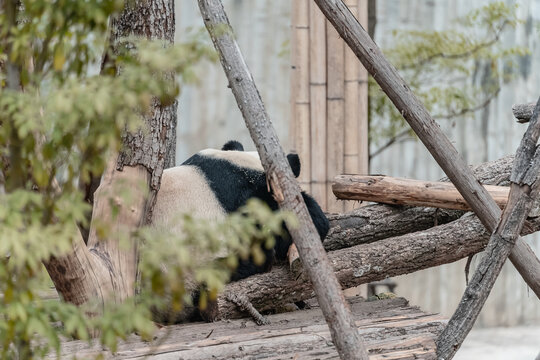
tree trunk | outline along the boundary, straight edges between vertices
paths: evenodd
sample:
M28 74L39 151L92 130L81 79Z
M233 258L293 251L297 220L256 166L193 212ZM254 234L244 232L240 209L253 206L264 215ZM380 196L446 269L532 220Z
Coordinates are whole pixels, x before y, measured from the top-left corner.
M340 356L345 359L358 359L367 360L367 353L335 276L329 263L317 232L300 193L300 188L293 175L275 132L270 122L252 76L240 51L222 4L220 0L199 0L199 6L207 29L218 52L230 86L261 158L268 182L272 189L275 198L281 208L295 213L300 225L295 229L289 229L309 278L313 282L320 305L329 327L332 338Z
M338 355L320 309L314 305L314 309L270 315L270 324L263 327L241 320L168 326L158 331L152 342L144 341L137 336L130 336L125 342L121 342L114 354L104 351L98 344L91 346L86 341L72 341L63 343L61 352L66 358L75 355L79 358L93 358L100 354L107 358L140 360L146 358L203 360L256 359L276 360L281 359L295 359L310 360L335 359ZM386 360L435 359L435 340L444 327L444 320L440 315L425 313L402 298L366 302L358 297L348 299L358 327L365 335L367 348L370 352L369 360Z
M94 196L95 200L87 248L84 243L82 236L74 241L73 252L60 258L54 258L45 265L57 289L64 299L79 305L91 299L97 300L101 305L105 300L122 301L134 294L137 269L138 250L135 243L131 241L130 246L120 246L120 241L131 233L150 218L167 156L167 145L175 138L176 106L164 107L154 98L151 116L146 117L144 123L147 128L135 134L125 134L123 151L119 155L114 153L109 160L101 183ZM112 38L113 49L115 41L121 37L132 35L145 37L151 39L162 39L172 44L174 36L174 4L172 0L147 0L149 1L126 2L126 9L113 21ZM111 228L107 240L97 236L97 228L105 223ZM120 188L125 193L126 189L130 189L130 197L129 201L118 195ZM146 185L148 192L140 188L141 183ZM113 211L118 214L113 217Z

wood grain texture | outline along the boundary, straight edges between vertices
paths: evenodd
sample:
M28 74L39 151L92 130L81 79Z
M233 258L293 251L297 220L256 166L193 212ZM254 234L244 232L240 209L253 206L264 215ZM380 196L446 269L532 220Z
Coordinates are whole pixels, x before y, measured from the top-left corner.
M361 338L354 324L351 314L332 269L301 195L300 190L281 147L275 131L269 119L254 81L234 37L233 32L222 4L220 0L199 0L199 6L204 22L219 56L231 88L260 156L270 186L281 209L294 212L300 222L297 229L289 229L307 274L314 285L319 303L329 326L332 339L341 357L349 359L367 359L367 354Z
M335 178L332 188L337 199L367 201L398 205L418 206L470 211L470 207L455 187L450 183L425 181L392 177L381 175L377 176L361 175L340 175ZM484 186L500 208L504 208L508 200L509 187L484 185Z
M540 98L539 98L527 129L516 153L512 173L509 199L496 229L491 236L486 251L486 256L483 257L466 289L458 307L437 342L437 355L439 359L452 359L455 354L472 328L504 264L520 234L522 228L533 204L540 191L540 155L537 151L536 144L540 136Z
M329 252L328 257L343 288L348 288L375 281L457 261L484 250L490 235L479 220L473 214L467 214L461 218L446 224L435 226L425 230ZM311 284L305 276L298 278L294 277L287 267L275 266L271 272L254 276L238 282L228 284L224 292L243 293L259 311L271 309L284 304L310 298L315 295ZM218 299L221 315L225 318L246 317L227 301L225 295L220 295ZM540 217L530 218L521 235L529 234L540 230Z
M498 223L501 211L485 189L481 187L457 151L427 111L425 107L412 92L393 66L389 63L380 50L344 4L337 0L314 0L327 18L336 28L345 41L390 99L435 159L481 220L488 230L493 231ZM540 294L540 284L537 277L530 274L540 274L540 262L533 252L526 250L529 246L523 243L515 247L510 258L518 270L529 268L529 272L520 272L526 283L534 290L536 294ZM518 243L524 241L518 238Z
M119 344L117 351L114 355L95 346L89 346L86 342L74 341L62 344L62 355L67 358L75 354L80 358L94 357L100 354L106 359L141 359L151 354L153 359L232 359L236 358L253 359L335 359L338 355L331 341L330 333L319 308L315 305L312 309L268 316L271 325L258 326L244 320L225 321L206 324L193 324L169 326L160 330L152 342L144 342L136 335ZM355 324L365 337L370 360L389 360L421 358L426 359L434 359L435 353L434 341L443 328L444 319L437 315L426 313L401 298L366 302L359 298L349 298L349 302L355 318Z

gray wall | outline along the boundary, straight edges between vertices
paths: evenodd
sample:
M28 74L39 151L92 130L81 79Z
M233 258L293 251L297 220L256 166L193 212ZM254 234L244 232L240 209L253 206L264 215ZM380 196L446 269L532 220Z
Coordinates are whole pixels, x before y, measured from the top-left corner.
M534 101L540 94L540 30L536 24L540 19L540 0L519 1L518 13L528 23L506 33L502 40L507 45L517 44L529 47L532 55L520 60L519 78L505 85L499 95L485 111L479 113L472 119L458 119L454 122L440 121L441 126L468 163L473 164L495 159L514 152L525 129L513 120L510 107L515 103ZM289 66L290 0L224 0L225 6L243 51L284 148L288 151L289 87ZM178 133L177 162L181 162L191 154L206 147L218 147L230 139L237 139L253 150L253 146L219 63L199 65L200 84L193 86L185 86L180 97ZM442 30L452 28L452 19L484 4L489 1L379 0L378 5L378 21L375 40L383 47L391 45L391 29L431 29ZM397 278L399 285L396 292L423 308L450 316L457 305L465 286L463 261ZM525 324L540 324L540 302L525 285L511 264L506 264L480 317L478 325L483 326ZM434 181L444 175L421 143L409 141L395 145L372 160L370 172ZM176 1L177 15L177 40L181 39L186 27L203 27L196 1ZM525 239L540 255L540 239L536 236Z

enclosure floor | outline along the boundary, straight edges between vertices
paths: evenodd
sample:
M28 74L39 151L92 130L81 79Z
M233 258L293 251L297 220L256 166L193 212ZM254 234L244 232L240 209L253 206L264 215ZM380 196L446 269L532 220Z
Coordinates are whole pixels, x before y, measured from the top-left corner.
M194 359L337 359L338 355L333 345L328 327L319 308L314 305L311 309L273 315L268 315L271 325L257 326L249 319L245 319L169 326L159 330L153 342L143 342L137 336L132 336L119 346L115 355L98 347L75 341L63 344L62 358L69 358L76 354L78 358L92 357L100 353L107 359L138 359L149 358L163 360ZM439 315L426 313L414 306L410 306L406 299L400 298L365 302L361 297L348 298L356 323L370 353L370 360L435 359L435 340L442 330L446 320Z
M454 360L520 360L525 359L536 360L540 360L540 326L504 327L477 329L473 329L468 336L454 358Z

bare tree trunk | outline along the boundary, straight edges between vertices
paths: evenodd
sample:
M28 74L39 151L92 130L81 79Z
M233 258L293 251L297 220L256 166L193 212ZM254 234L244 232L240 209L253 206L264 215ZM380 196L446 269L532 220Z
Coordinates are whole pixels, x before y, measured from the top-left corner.
M232 29L220 0L199 0L199 6L208 31L218 52L229 83L253 140L256 145L270 185L280 208L295 212L299 221L299 227L290 231L309 277L314 286L322 311L329 326L333 341L341 357L345 359L368 359L367 351L356 327L350 311L336 279L301 195L299 186L295 179L289 166L276 134L269 120L251 74L233 36Z
M119 155L115 154L110 158L101 183L94 196L95 200L87 248L84 244L83 237L75 240L72 253L63 257L53 259L45 265L57 289L65 300L79 305L93 298L99 300L102 304L106 300L121 301L134 294L137 271L138 249L133 241L129 247L120 246L120 241L150 218L167 156L167 146L175 136L176 106L164 107L154 98L151 114L144 119L148 131L140 131L135 134L124 134L124 149ZM174 2L170 0L146 0L148 1L126 2L126 9L113 21L112 38L113 45L121 37L132 35L145 37L151 39L161 39L171 44L174 36ZM110 225L109 239L98 238L96 230L98 223ZM129 201L117 195L120 188L124 190L129 189L132 196ZM149 193L140 188L140 184L146 184ZM113 205L117 214L113 217Z
M388 96L466 200L488 230L493 231L498 223L501 211L485 189L480 185L455 148L442 132L438 125L429 114L424 106L414 95L395 69L386 59L380 50L344 4L339 0L314 0L321 10L338 31L342 37ZM540 261L527 244L519 238L510 257L511 261L529 286L540 298Z
M439 339L437 349L438 359L451 360L472 328L498 276L520 233L526 218L539 192L540 156L536 146L540 133L540 97L532 116L527 130L516 153L511 180L511 189L508 204L505 208L495 232L491 236L489 243L486 249L486 256L482 259L464 293L459 305Z

